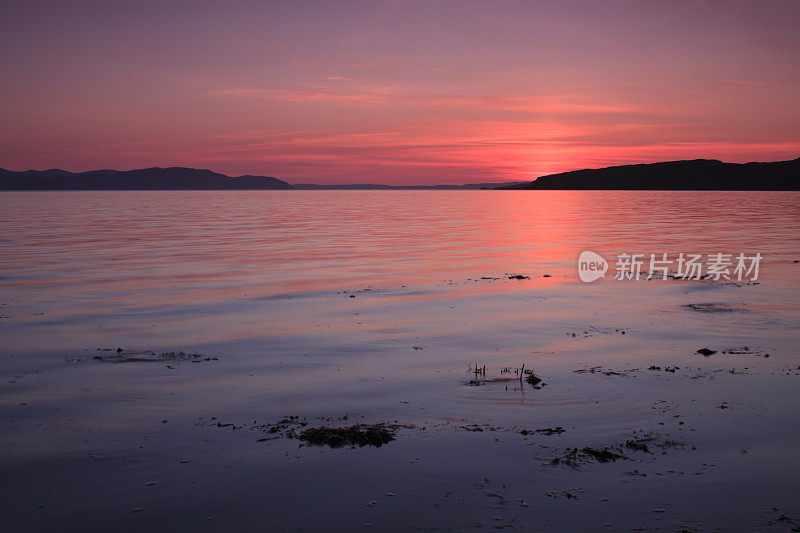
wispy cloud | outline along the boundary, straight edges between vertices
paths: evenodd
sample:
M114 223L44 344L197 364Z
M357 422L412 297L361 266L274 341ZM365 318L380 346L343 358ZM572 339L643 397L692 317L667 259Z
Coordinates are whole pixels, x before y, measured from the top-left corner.
M339 76L329 76L316 83L294 82L292 87L222 86L208 87L205 94L212 97L265 99L292 102L329 101L354 105L383 106L395 108L412 107L439 110L451 108L478 109L485 111L506 111L536 113L581 114L620 114L653 113L645 107L625 103L587 101L585 97L568 94L548 94L536 96L418 92L402 86L383 84Z
M126 144L123 151L130 156L202 166L230 173L270 174L296 182L379 181L389 183L426 183L433 179L445 183L515 180L580 168L684 158L691 157L712 157L740 161L743 154L800 152L800 143L677 142L661 141L657 127L637 124L618 124L611 127L584 125L569 126L559 122L540 124L536 127L518 123L475 121L430 121L426 123L392 124L397 128L390 130L335 132L315 129L289 131L257 130L239 133L178 139L157 143Z

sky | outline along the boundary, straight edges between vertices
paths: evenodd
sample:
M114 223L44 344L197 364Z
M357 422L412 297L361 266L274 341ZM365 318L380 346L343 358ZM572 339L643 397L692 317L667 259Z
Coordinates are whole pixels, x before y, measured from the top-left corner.
M720 1L433 1L308 2L302 1L28 1L0 3L0 167L13 170L60 168L72 171L178 166L205 168L231 175L269 175L294 183L444 184L530 180L541 175L576 169L680 159L711 158L732 162L787 160L800 155L800 1Z

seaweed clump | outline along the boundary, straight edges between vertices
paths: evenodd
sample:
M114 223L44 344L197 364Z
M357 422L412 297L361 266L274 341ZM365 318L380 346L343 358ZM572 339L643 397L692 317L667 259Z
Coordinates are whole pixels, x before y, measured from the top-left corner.
M626 458L622 454L611 451L608 446L601 449L597 449L589 447L585 447L581 449L575 448L567 448L561 456L553 458L549 463L553 465L564 464L573 468L578 468L589 461L589 457L601 463L616 462L616 460Z
M645 452L649 452L649 448L645 443L638 440L628 440L625 445L628 449Z
M298 436L299 440L307 442L309 445L326 446L333 448L339 448L344 446L361 447L368 445L379 447L395 439L394 433L383 424L361 425L356 424L348 427L332 427L322 426L303 430Z
M531 430L524 429L520 431L520 434L524 435L543 434L549 436L556 434L560 434L566 431L562 426L558 426L554 428L546 428Z
M525 379L526 382L534 386L536 386L542 382L542 379L532 373L529 373Z
M585 454L590 456L594 458L599 462L603 463L616 460L624 457L623 455L610 451L607 447L600 450L589 447L584 447L581 451Z

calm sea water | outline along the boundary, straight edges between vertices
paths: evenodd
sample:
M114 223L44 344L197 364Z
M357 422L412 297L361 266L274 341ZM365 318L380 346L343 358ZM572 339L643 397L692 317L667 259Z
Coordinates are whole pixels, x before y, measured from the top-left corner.
M673 437L707 448L702 463L731 463L710 485L675 485L667 492L684 514L715 525L715 515L692 508L692 497L731 482L730 472L745 472L753 481L748 494L718 492L730 501L743 502L757 494L790 494L798 485L778 472L800 473L798 460L786 461L796 437L797 380L800 303L800 193L789 192L415 191L79 192L1 193L0 203L0 370L6 380L0 398L4 421L0 465L15 487L3 493L9 505L34 510L45 491L70 494L70 476L87 457L106 457L83 482L80 496L63 496L50 516L68 519L91 508L81 501L109 493L111 479L125 471L140 484L178 460L164 450L189 456L218 483L234 459L296 481L317 468L339 468L319 457L287 471L281 462L295 453L282 445L251 451L253 438L237 441L206 428L211 417L237 423L296 415L315 419L389 421L441 429L476 424L570 427L560 443L575 447L617 438L636 426L663 430L661 401L691 423L669 422ZM758 283L669 280L614 281L613 268L604 281L580 283L575 262L584 249L611 259L621 253L762 254ZM486 365L490 376L524 363L546 379L549 386L540 391L505 385L468 386L470 365ZM108 364L135 352L196 351L211 359L197 364ZM159 509L158 499L130 486L101 517L106 526L143 500ZM453 449L477 450L442 430L429 452L445 465ZM728 518L756 526L766 519L754 509L777 505L778 496L745 506ZM311 516L299 519L297 498L284 500L280 524L319 526ZM402 465L420 454L397 440L384 453L403 453ZM173 473L171 483L205 503L211 495L189 491L184 475ZM695 353L701 347L749 353L705 358ZM228 489L250 502L254 480ZM682 367L677 374L646 374L652 365ZM46 528L51 523L19 511L18 520ZM372 519L394 521L411 507L407 505ZM515 448L504 452L515 460L536 461ZM515 481L514 468L497 462L493 467ZM719 402L743 406L727 419ZM259 493L278 500L281 494L259 484ZM582 481L586 486L610 482L602 476ZM297 494L313 494L309 485L298 481ZM596 368L630 375L576 372ZM139 455L157 442L158 455ZM448 476L467 476L454 464ZM427 477L416 488L434 489ZM405 475L398 469L386 473L389 479ZM627 499L646 498L634 488ZM451 457L471 461L470 451ZM555 518L567 509L548 509Z
M78 349L96 344L130 342L139 334L158 335L159 343L231 339L230 327L254 313L269 322L233 337L270 336L285 332L274 298L322 298L340 291L366 289L398 291L401 287L440 292L438 284L512 273L552 275L545 284L540 279L501 290L592 291L576 284L576 256L587 249L611 256L624 252L763 253L761 277L784 294L796 296L798 267L791 262L800 256L800 197L797 193L667 192L321 191L270 192L112 192L3 193L0 205L0 282L4 303L15 308L15 330L26 334L21 338L9 330L3 349L27 351L56 347ZM457 290L484 293L486 283ZM770 303L791 306L798 299L785 297ZM115 328L116 334L94 331L99 328ZM299 331L309 325L293 323Z

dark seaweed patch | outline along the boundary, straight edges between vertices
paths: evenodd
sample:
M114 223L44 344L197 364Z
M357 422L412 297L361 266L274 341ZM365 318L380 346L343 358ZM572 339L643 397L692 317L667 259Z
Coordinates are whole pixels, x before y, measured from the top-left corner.
M303 430L298 436L299 440L304 441L311 445L322 446L328 446L332 448L339 448L345 446L357 446L362 447L367 445L379 447L395 439L394 433L381 424L367 425L356 425L346 427L332 427L322 426Z

